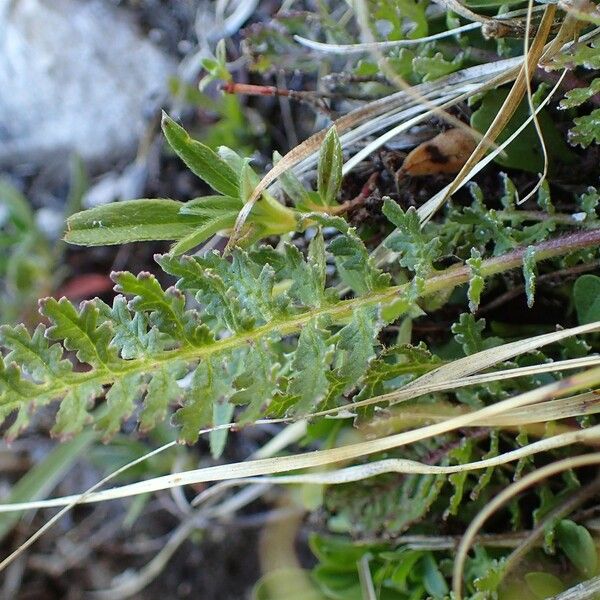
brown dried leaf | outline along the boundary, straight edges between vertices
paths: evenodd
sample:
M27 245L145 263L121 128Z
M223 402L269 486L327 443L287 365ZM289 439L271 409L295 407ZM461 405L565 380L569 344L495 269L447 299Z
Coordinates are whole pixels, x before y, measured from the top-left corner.
M417 176L458 173L475 149L477 144L475 139L466 131L456 128L445 131L439 134L432 139L420 144L408 154L398 175Z

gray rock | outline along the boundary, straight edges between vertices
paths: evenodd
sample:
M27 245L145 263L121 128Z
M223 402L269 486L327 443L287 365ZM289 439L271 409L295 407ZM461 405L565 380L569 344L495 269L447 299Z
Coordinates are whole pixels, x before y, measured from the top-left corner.
M142 36L127 12L113 6L106 0L0 0L0 167L14 166L20 163L44 164L59 161L76 151L87 163L98 163L131 155L145 126L145 118L165 92L169 75L175 72L176 62Z

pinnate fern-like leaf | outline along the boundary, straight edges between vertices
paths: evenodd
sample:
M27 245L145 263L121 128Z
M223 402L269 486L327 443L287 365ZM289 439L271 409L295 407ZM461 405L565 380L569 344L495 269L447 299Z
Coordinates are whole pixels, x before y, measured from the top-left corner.
M18 410L13 433L26 426L33 405L61 401L53 433L59 436L73 435L91 421L106 439L118 431L122 423L136 413L141 431L151 429L168 416L170 404L179 403L174 420L180 427L181 440L195 442L199 430L232 413L223 406L245 406L237 420L249 423L265 413L301 415L334 400L358 385L375 355L378 333L382 326L378 300L368 298L355 309L347 309L333 290L326 287L326 248L320 232L311 240L306 257L292 245L285 245L282 253L266 247L247 252L235 248L230 259L212 253L204 256L157 256L157 261L167 273L177 276L177 285L165 289L152 273L112 273L117 294L111 307L98 299L85 302L78 308L65 299L45 299L40 309L50 326L40 325L31 335L22 327L0 329L0 340L6 351L0 367L0 415L4 418ZM330 242L330 251L357 295L383 294L389 279L370 262L369 255L354 231L347 228ZM74 370L74 361L86 366Z

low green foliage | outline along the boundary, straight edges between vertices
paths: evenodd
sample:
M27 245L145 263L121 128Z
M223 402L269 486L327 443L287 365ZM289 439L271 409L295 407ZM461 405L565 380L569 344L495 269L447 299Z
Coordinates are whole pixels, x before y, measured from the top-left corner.
M158 240L174 242L168 254L156 255L156 272L112 272L116 296L110 304L96 298L76 306L64 298L46 298L39 302L43 323L32 329L16 323L0 327L0 414L9 440L21 433L44 406L58 405L51 434L63 438L95 430L103 440L118 439L124 423L146 435L163 429L190 445L209 427L212 457L220 458L228 443L227 425L242 427L267 417L309 421L304 443L321 450L438 423L562 380L561 370L536 370L464 386L460 369L502 345L561 327L600 322L600 279L597 275L600 196L595 188L554 179L555 174L581 167L581 148L571 148L566 141L585 147L599 141L598 109L587 110L600 89L598 79L584 75L584 84L563 96L558 119L550 106L538 116L550 161L549 177L525 206L520 199L545 166L538 136L532 124L496 160L510 175L488 170L423 223L420 190L438 190L444 175L398 182L384 149L346 178L342 175L345 155L355 150L343 127L330 126L312 155L302 169L288 169L260 195L243 224L237 221L260 181L245 143L222 145L244 121L238 98L229 95L219 115L231 114L230 122L200 142L164 113L161 128L170 149L204 184L206 194L186 202L166 198L130 200L78 212L67 219L66 242L92 246ZM267 575L257 586L256 598L282 600L272 592L292 580L301 599L363 599L404 600L452 598L451 579L459 536L502 490L546 464L574 453L562 447L479 470L457 470L449 475L388 473L338 485L308 486L299 493L314 510L310 546L317 563L309 572L293 569ZM569 471L538 485L500 510L468 556L461 584L469 600L534 600L550 596L599 573L594 530L559 512L589 481L587 473ZM340 95L359 98L391 94L394 75L427 85L477 61L494 46L508 56L521 52L521 40L484 40L474 31L386 52L385 70L369 53L348 61L336 92L302 96L302 101L334 114ZM569 433L596 423L597 402L583 390L580 409L561 422L531 422L517 411L514 423L489 420L410 444L364 454L358 462L399 459L449 467L497 457L559 433ZM319 58L291 43L291 34L315 36L314 21L331 44L356 44L356 31L348 31L345 5L337 12L320 2L314 14L283 12L244 31L244 61L255 74L281 68L328 72L337 59ZM2 183L0 197L6 209L2 224L10 257L0 259L0 270L11 292L50 271L49 250L23 197ZM379 42L413 39L462 24L456 14L432 11L425 2L409 0L369 1L370 35ZM585 357L599 350L597 333L584 340L574 337L493 365L499 371ZM483 133L497 116L509 90L502 87L472 97L471 126ZM457 364L459 384L443 391L434 386L407 401L392 395L424 375L427 382ZM552 67L598 68L598 51L593 42L575 45L571 54L554 56ZM202 90L214 81L233 83L222 41L212 56L203 58ZM509 554L544 523L533 549L515 570ZM530 115L525 99L496 142L505 141ZM235 228L237 241L224 253L202 247L214 235L230 235ZM473 0L460 7L492 12L502 8L497 0ZM532 100L538 105L549 89L539 84ZM187 90L197 104L208 101L201 92Z

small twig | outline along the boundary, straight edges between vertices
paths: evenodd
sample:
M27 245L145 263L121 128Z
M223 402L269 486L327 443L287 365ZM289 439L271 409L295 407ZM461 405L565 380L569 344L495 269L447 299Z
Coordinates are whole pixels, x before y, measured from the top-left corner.
M324 99L334 96L326 92L306 91L290 90L274 86L259 85L231 82L226 82L220 87L224 92L229 94L259 96L268 96L292 99L309 105L315 109L328 115L332 112Z
M371 195L376 188L377 181L379 176L379 172L373 172L356 197L335 207L331 207L327 212L334 214L341 214L352 210L362 205Z

